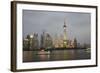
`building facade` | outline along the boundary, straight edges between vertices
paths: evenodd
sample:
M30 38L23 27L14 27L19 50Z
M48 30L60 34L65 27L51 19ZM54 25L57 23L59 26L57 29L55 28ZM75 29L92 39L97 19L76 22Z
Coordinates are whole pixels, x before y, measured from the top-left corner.
M32 33L34 34L28 35L27 36L23 41L23 48L29 50L39 49L39 47L38 34L36 33Z
M49 33L43 32L43 34L41 36L41 49L48 49L53 47L53 43L52 38Z

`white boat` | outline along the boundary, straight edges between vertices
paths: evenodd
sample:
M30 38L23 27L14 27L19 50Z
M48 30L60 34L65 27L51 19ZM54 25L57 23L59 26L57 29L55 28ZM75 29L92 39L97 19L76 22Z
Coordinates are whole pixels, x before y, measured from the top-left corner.
M40 55L46 55L50 54L50 51L48 51L42 50L37 53Z
M87 48L86 51L88 53L90 53L91 52L91 48Z

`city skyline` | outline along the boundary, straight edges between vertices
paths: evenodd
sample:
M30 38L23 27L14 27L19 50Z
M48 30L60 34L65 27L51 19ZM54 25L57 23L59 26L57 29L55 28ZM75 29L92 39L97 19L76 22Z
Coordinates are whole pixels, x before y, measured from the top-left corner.
M88 13L83 13L67 12L57 12L41 11L27 10L23 10L23 37L25 38L27 34L32 34L33 32L38 33L40 39L40 35L44 32L42 31L45 31L51 35L53 36L51 37L55 37L55 35L59 35L58 36L63 34L63 29L64 21L66 22L67 30L66 29L67 33L68 39L72 39L77 38L78 42L83 44L84 43L90 44L91 40L90 42L90 26L91 28L90 23L90 14Z

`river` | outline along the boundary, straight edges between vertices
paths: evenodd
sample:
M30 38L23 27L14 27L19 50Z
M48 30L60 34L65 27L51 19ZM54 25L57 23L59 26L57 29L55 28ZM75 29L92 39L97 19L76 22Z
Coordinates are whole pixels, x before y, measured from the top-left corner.
M23 62L35 62L48 61L55 61L68 60L78 60L87 59L91 59L91 55L90 51L89 51L85 49L73 49L69 50L59 50L45 51L41 50L43 51L23 51Z

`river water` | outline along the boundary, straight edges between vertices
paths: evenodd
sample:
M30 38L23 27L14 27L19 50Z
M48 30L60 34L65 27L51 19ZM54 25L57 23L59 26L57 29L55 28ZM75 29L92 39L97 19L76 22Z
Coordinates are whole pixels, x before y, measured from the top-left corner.
M90 51L88 51L85 49L73 49L69 50L59 50L45 51L23 51L23 62L35 62L48 61L55 61L68 60L78 60L87 59L91 59L91 55Z

